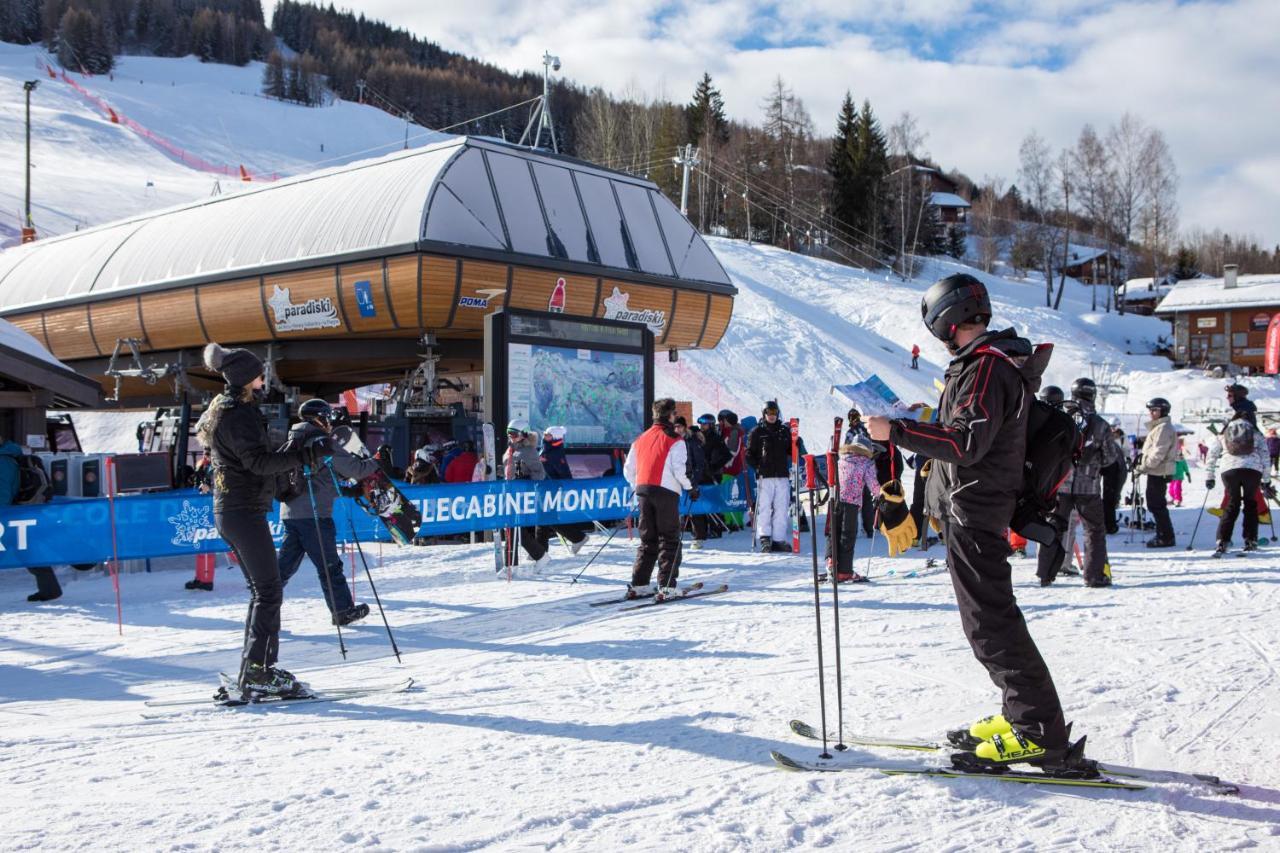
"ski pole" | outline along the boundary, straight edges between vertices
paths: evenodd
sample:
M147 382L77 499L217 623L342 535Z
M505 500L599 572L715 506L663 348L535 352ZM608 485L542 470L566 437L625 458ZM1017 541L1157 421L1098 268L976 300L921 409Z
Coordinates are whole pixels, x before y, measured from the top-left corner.
M368 581L381 617L388 635L391 646L398 663L402 662L400 653L378 592L375 585L356 530L353 516L348 512L348 519L355 548L360 557ZM341 495L341 488L334 471L330 465L330 472L337 494Z
M825 705L825 669L823 655L823 643L821 627L821 607L816 525L816 502L811 501L810 511L811 517L812 565L815 609L815 621L817 645L817 658L819 678L820 712L820 722L822 730L823 749L820 758L827 759L832 757L827 746L826 703ZM813 490L815 479L815 465L813 456L806 456L806 472L809 488ZM837 639L837 656L840 650ZM834 570L830 572L834 582ZM837 679L839 679L839 669L837 665ZM833 581L833 593L836 586Z
M323 538L320 527L312 480L313 473L310 465L303 465L303 473L307 486L317 540L317 547L320 551L320 562L318 567L325 589L328 607L335 618L337 614L332 609L335 605L331 581L329 577L329 567L324 553ZM341 655L345 661L347 657L347 652L338 619L332 618L337 634Z
M1210 490L1206 490L1205 495L1200 512L1197 516L1195 524L1186 550L1189 551L1193 550L1194 540L1202 517L1205 511L1210 492Z
M867 564L866 576L870 579L871 571L872 559L874 552L874 546L876 539L875 532L879 527L879 522L880 514L878 506L873 517L873 529L870 537L869 550Z
M594 554L572 580L570 584L576 584L580 577L602 552L623 525L618 523Z

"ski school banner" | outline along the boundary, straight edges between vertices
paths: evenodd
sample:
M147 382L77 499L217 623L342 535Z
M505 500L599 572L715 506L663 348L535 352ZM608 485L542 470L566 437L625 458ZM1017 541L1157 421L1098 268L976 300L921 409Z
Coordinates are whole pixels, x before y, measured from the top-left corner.
M44 505L0 507L0 569L96 562L113 559L133 559L229 551L215 527L211 497L191 489L105 499L59 499ZM633 495L624 478L615 476L594 479L567 481L502 481L398 487L423 513L419 535L427 537L484 531L516 526L535 526L624 519L632 512ZM385 525L349 500L338 500L333 508L338 541L391 541ZM699 502L680 501L682 515L741 511L746 506L736 480L724 487L703 486ZM285 535L276 506L267 518L278 546Z

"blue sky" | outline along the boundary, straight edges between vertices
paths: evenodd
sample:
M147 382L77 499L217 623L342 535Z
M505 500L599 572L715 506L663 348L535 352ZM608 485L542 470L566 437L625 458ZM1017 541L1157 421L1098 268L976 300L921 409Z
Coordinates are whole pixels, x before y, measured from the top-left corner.
M581 84L684 102L704 70L712 74L733 117L757 121L763 95L778 74L804 100L820 133L830 133L844 90L870 100L886 126L908 110L927 134L926 149L945 166L959 168L978 180L988 175L1016 181L1018 143L1033 129L1056 148L1072 145L1087 121L1102 131L1129 110L1165 133L1181 176L1181 221L1184 226L1218 226L1280 244L1280 0L817 0L667 0L658 4L622 0L469 0L464 4L424 4L417 0L363 0L359 11L511 70L536 68L544 48L563 57L563 73Z

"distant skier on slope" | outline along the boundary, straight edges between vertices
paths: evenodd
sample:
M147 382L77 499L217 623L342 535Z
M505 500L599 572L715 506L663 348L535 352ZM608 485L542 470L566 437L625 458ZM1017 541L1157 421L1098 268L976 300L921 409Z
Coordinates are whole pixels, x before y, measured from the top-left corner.
M1012 329L990 332L991 306L985 285L968 274L953 274L933 284L922 299L922 316L929 331L946 345L953 358L947 369L936 424L877 416L867 419L871 439L893 443L933 458L927 485L928 514L942 522L948 564L964 629L975 655L1003 694L1003 713L980 720L952 739L975 746L974 753L956 753L954 763L991 767L1027 761L1051 773L1096 773L1082 757L1082 742L1072 746L1060 701L1049 671L1028 630L1013 593L1006 530L1010 524L1023 479L1029 406L1044 364L1027 363L1034 349Z

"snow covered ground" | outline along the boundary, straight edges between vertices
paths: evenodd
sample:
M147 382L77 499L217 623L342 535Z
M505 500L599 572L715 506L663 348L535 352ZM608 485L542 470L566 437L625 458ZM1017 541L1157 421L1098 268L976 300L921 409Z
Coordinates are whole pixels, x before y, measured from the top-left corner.
M1135 793L1070 791L983 781L891 778L867 770L822 777L777 771L768 750L813 756L814 746L789 735L788 719L818 720L809 540L801 556L748 554L745 533L685 553L684 579L730 583L730 593L629 614L586 605L621 589L633 552L621 533L576 586L568 581L585 561L560 549L546 577L495 583L486 546L387 550L374 575L404 656L397 665L377 619L345 633L351 657L340 660L314 573L305 565L287 591L281 661L318 687L415 677L413 693L290 708L187 712L144 720L142 699L202 694L216 671L236 666L245 595L234 569L220 569L214 593L186 592L181 570L123 575L124 634L117 635L111 583L95 572L67 578L64 598L36 609L20 601L32 584L25 572L0 573L0 735L3 835L7 849L397 849L764 850L821 848L872 850L1059 849L1197 851L1280 846L1280 694L1274 638L1280 630L1276 556L1215 560L1181 550L1151 553L1111 536L1116 587L1090 591L1070 578L1041 590L1030 559L1015 564L1017 592L1079 734L1088 734L1092 754L1118 763L1219 774L1244 785L1241 797L1220 797L1180 784ZM873 584L841 588L845 722L850 731L936 736L942 728L995 710L999 699L962 639L946 573L900 578L923 559L872 559ZM834 691L829 592L823 592L830 698ZM1174 511L1180 544L1186 542L1196 509ZM858 757L912 760L912 755L865 752ZM370 600L363 575L356 594Z

